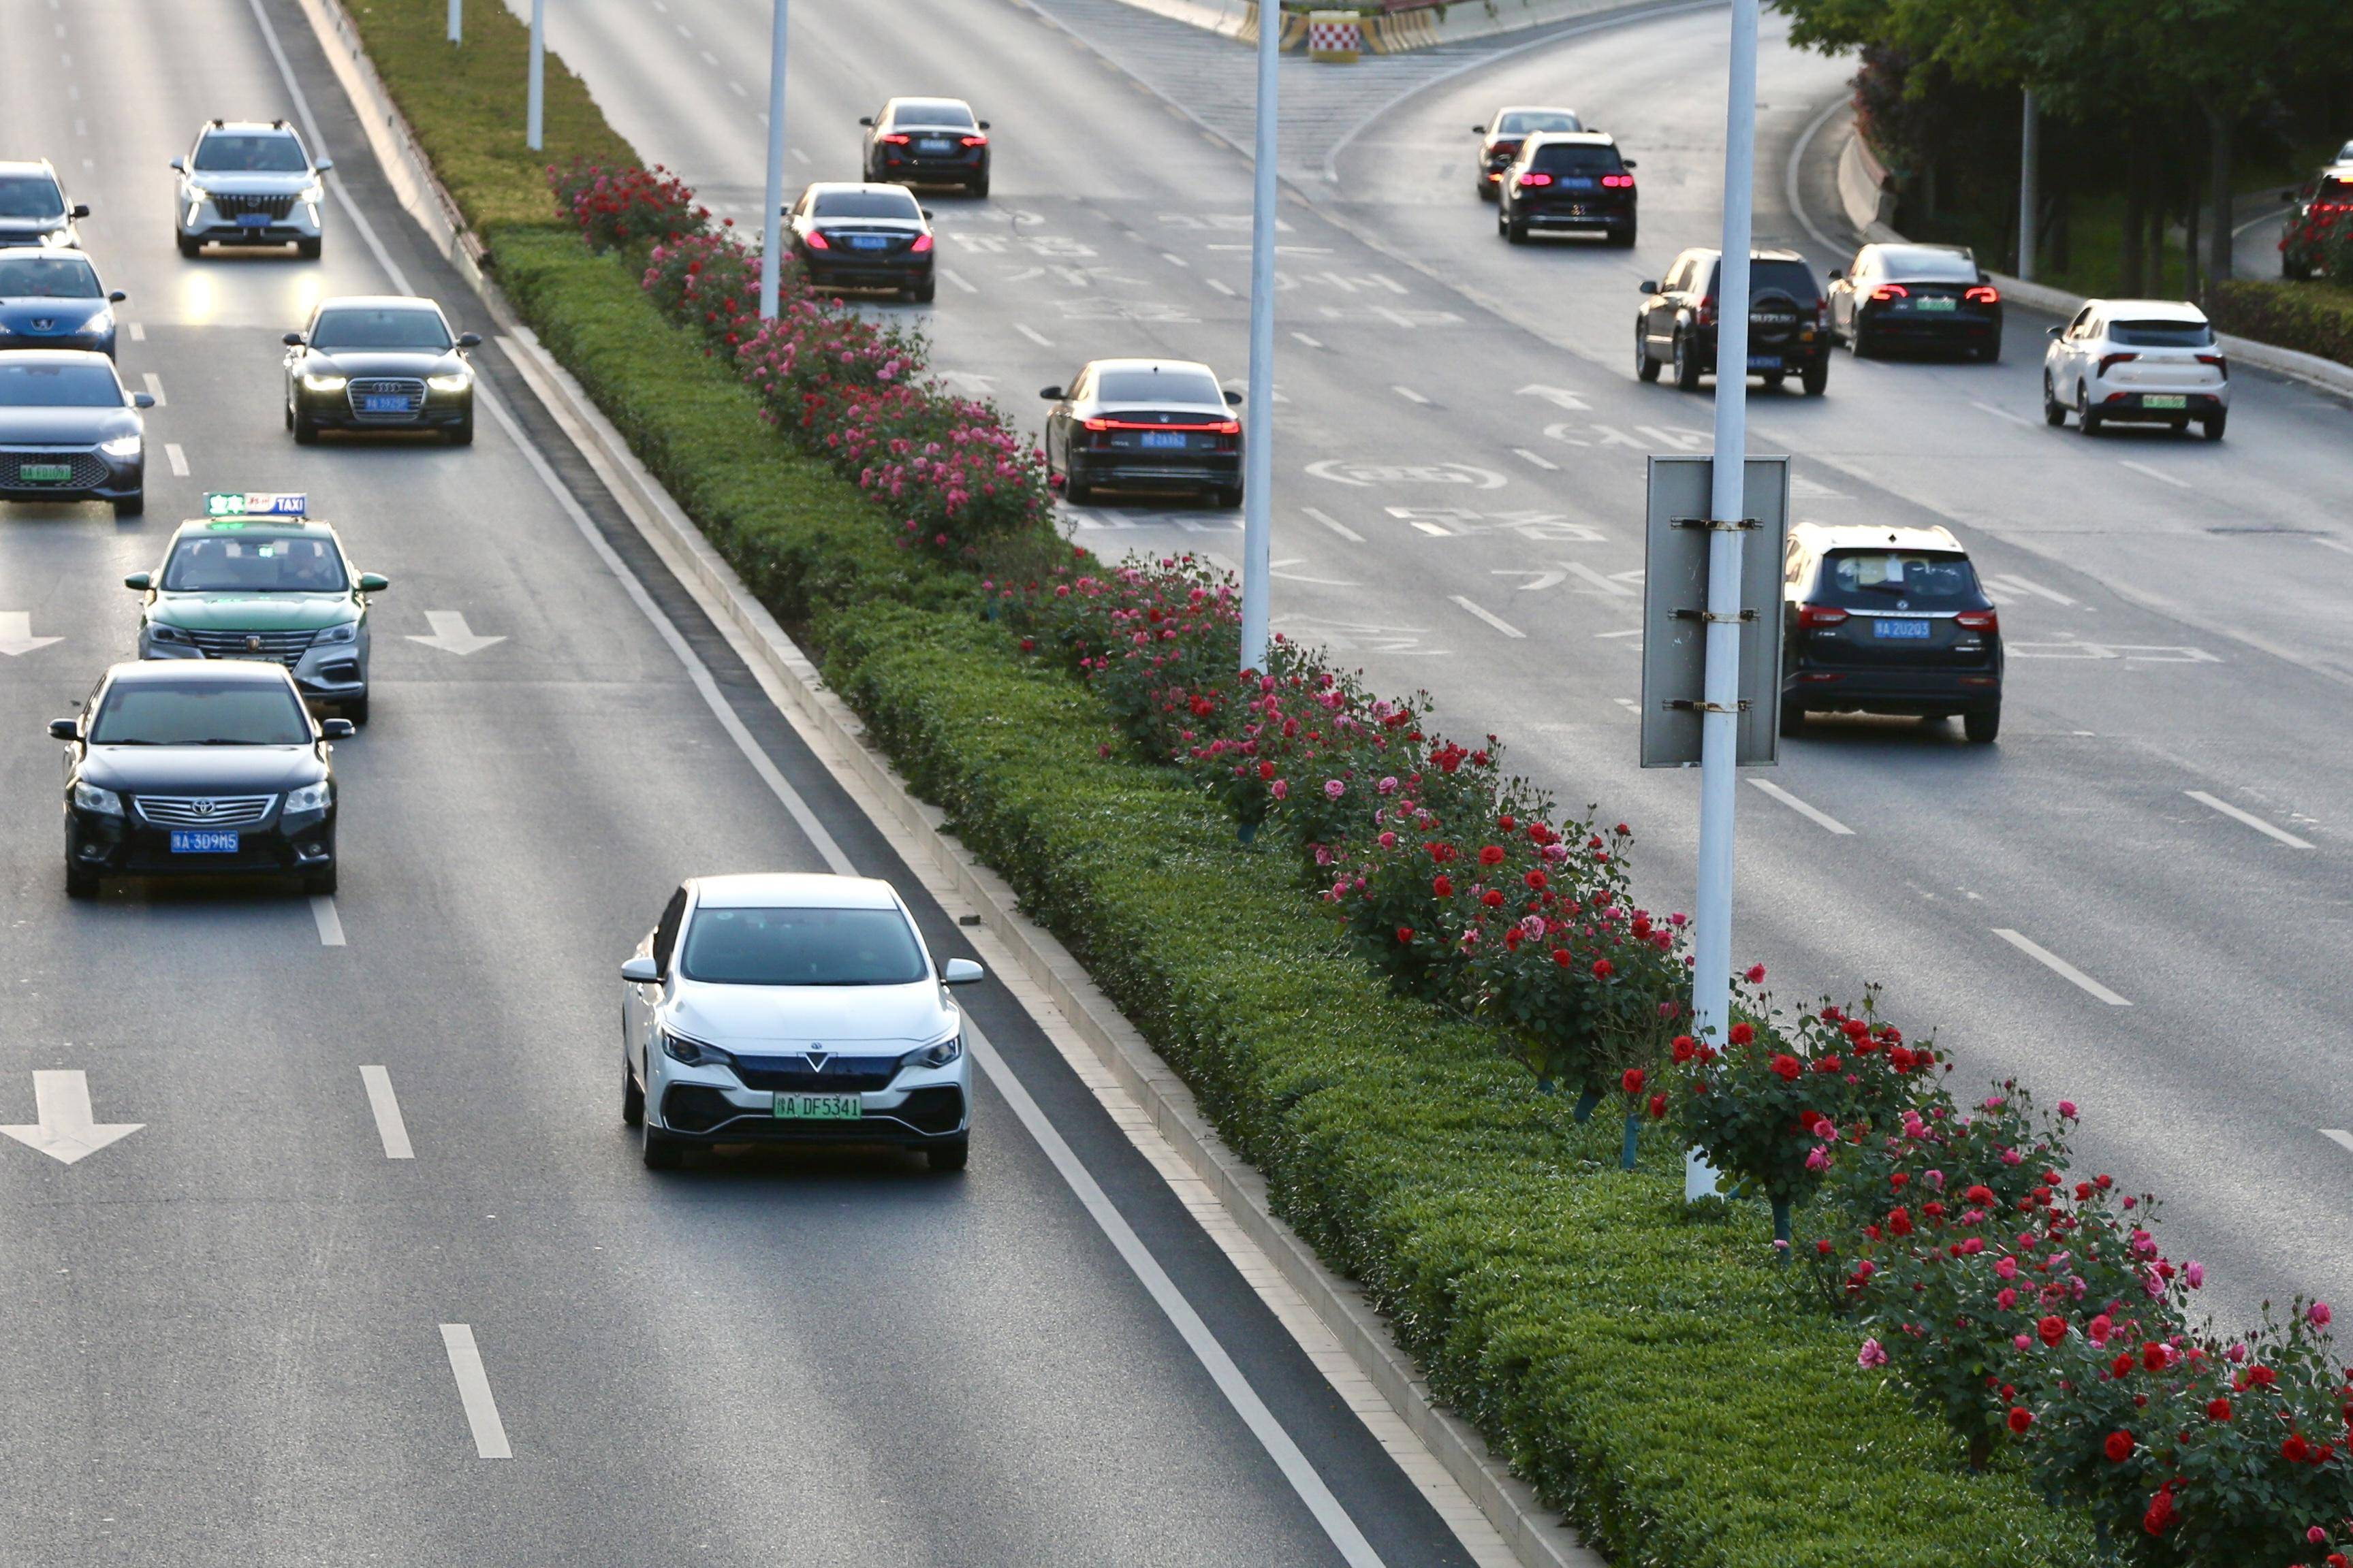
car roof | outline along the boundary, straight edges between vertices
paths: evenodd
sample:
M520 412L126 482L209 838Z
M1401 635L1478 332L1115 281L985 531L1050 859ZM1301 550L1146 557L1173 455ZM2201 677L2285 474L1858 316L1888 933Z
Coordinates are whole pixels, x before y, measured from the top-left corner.
M1796 261L1805 262L1807 258L1793 249L1783 247L1757 247L1751 250L1751 260ZM1687 249L1684 254L1720 259L1721 250L1716 247L1697 247Z
M880 879L818 873L739 873L691 879L697 907L740 909L892 909L900 906L892 884Z
M1544 131L1528 133L1522 151L1533 150L1543 146L1574 144L1614 146L1614 136L1605 132L1591 130L1573 132Z
M805 188L803 195L814 195L855 192L876 193L892 193L906 195L913 199L913 194L903 185L882 182L825 181L812 183Z
M970 111L970 101L956 97L934 94L909 94L893 96L886 101L886 110L895 110L899 106L910 104L929 104L952 105Z
M241 515L218 518L195 518L183 521L174 531L172 542L176 542L181 536L192 533L233 532L243 536L335 537L333 526L322 521L288 517L251 516Z
M122 662L111 666L107 672L108 679L118 684L142 684L189 679L210 680L224 684L278 684L291 687L291 676L284 666L269 660L210 659L200 660L162 659Z
M49 349L11 350L1 363L16 365L99 363L114 370L114 362L110 356L96 351Z
M371 309L410 309L439 312L438 301L427 297L389 295L354 295L331 297L321 300L316 309L320 310L343 307Z
M48 159L33 160L0 160L0 174L48 174L53 179L56 174L55 167Z
M1566 105L1550 104L1512 103L1504 105L1493 112L1496 119L1514 113L1560 113L1580 118L1577 110Z
M2094 298L2085 303L2109 315L2126 314L2146 320L2165 320L2203 324L2208 319L2200 308L2188 301L2137 299L2109 300Z
M1924 527L1835 524L1806 521L1796 524L1790 532L1810 549L1818 552L1843 549L1885 548L1945 551L1966 555L1967 552L1950 530L1941 524Z
M288 122L234 120L216 120L206 122L200 130L200 135L218 132L244 134L278 134L300 140L294 128Z
M1157 372L1198 371L1214 377L1214 373L1203 363L1166 358L1104 358L1089 362L1085 368L1094 371L1124 371Z

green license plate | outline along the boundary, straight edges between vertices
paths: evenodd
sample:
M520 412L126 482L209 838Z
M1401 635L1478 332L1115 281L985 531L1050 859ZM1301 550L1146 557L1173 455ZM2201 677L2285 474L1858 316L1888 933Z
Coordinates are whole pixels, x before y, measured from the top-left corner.
M73 478L70 464L42 464L26 463L19 466L19 480L25 483L67 483Z
M773 1114L777 1119L814 1120L858 1120L863 1115L860 1096L778 1092L774 1095Z
M1948 298L1927 297L1913 300L1913 307L1915 310L1931 312L1957 310L1957 301Z
M2187 396L2182 395L2145 395L2141 400L2142 406L2148 409L2160 410L2182 410L2187 408Z

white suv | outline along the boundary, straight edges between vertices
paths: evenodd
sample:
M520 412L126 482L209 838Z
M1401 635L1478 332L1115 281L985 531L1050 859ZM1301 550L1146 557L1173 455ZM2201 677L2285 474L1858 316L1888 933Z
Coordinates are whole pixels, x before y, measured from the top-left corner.
M295 246L300 257L314 260L322 255L324 194L321 177L333 166L331 159L313 160L296 132L284 121L228 121L216 118L201 130L188 155L172 160L171 166L177 173L174 215L178 247L183 257L195 258L207 242L231 246Z
M754 1142L884 1144L923 1151L933 1171L962 1170L968 1155L970 1072L960 1013L944 988L984 979L981 965L960 958L936 969L903 903L885 881L823 875L757 874L691 879L675 891L656 925L623 966L623 1119L641 1130L643 1163L654 1169L676 1169L687 1147Z
M2222 439L2230 399L2227 363L2206 316L2192 303L2143 300L2091 300L2064 328L2051 328L2043 376L2043 406L2047 425L2060 426L2072 408L2087 436L2111 421L2160 422L2182 432L2196 418L2209 441Z

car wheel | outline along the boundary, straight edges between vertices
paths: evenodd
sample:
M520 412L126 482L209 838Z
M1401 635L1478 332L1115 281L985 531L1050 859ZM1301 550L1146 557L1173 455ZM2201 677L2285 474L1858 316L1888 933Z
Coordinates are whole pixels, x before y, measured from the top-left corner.
M1997 701L1971 706L1964 714L1964 731L1968 742L1978 744L1989 744L1997 739L2000 723L2000 703Z
M1694 391L1699 387L1700 374L1694 356L1690 353L1686 334L1679 331L1673 339L1672 358L1673 383L1680 390Z
M987 199L990 192L990 182L988 176L985 175L969 184L969 195L976 199Z
M625 1060L623 1067L622 1120L627 1126L634 1128L641 1127L644 1120L645 1100L643 1091Z
M1478 197L1483 201L1498 199L1498 192L1493 184L1483 178L1476 178L1474 182L1474 191Z
M647 1169L659 1171L676 1171L683 1163L684 1147L681 1142L657 1128L649 1118L641 1118L641 1160Z
M2001 355L2001 342L1997 335L1976 351L1975 357L1981 363L1995 363L2000 362Z
M1856 359L1868 359L1875 355L1876 346L1859 319L1852 327L1846 341L1851 353Z
M194 259L199 257L202 247L202 241L185 235L178 236L177 246L180 255L185 258Z
M1761 379L1767 389L1777 392L1783 390L1786 381L1787 372L1769 372L1764 374Z
M2204 416L2201 423L2203 436L2210 443L2223 440L2227 423L2227 411L2219 411L2211 415Z
M1495 221L1495 229L1498 237L1507 237L1510 230L1509 223L1503 207L1502 197L1498 195L1498 209Z
M322 251L322 238L309 238L298 240L296 246L298 255L302 260L316 260L321 258Z
M1063 491L1064 498L1069 504L1082 506L1089 504L1092 495L1092 487L1082 481L1073 473L1066 480Z
M1649 353L1646 330L1643 321L1638 317L1636 327L1636 372L1639 381L1648 384L1657 382L1662 366Z
M929 1169L937 1173L961 1172L966 1168L969 1156L969 1136L950 1142L934 1144L926 1147L924 1152Z
M290 426L297 445L314 445L318 441L320 430L316 422L307 418L298 409L291 414Z
M1622 230L1612 234L1609 237L1610 243L1618 248L1630 249L1636 247L1638 236L1637 225L1630 224Z
M364 728L368 722L369 710L369 699L364 696L354 700L346 700L339 704L341 714L357 728Z
M2079 427L2084 436L2095 436L2098 432L2102 417L2093 411L2089 401L2087 385L2079 382L2076 399Z
M96 897L100 889L100 876L96 871L69 861L65 873L66 892L70 900L87 900Z
M1528 230L1525 224L1516 220L1507 224L1505 233L1508 243L1516 246L1525 245L1528 237Z
M1213 505L1220 510L1238 510L1243 505L1244 489L1240 484L1228 487L1218 487L1210 492Z
M2174 435L2186 435L2190 422L2188 416L2166 420L2167 428Z
M934 301L936 294L936 279L928 278L910 291L910 296L915 303L928 304Z
M2047 426L2053 427L2063 426L2067 410L2057 399L2047 372L2043 379L2042 398L2042 412Z
M338 868L331 864L325 870L304 873L302 879L302 890L310 896L332 896L336 892L338 884Z
M1826 353L1819 353L1801 371L1801 385L1805 394L1810 396L1819 396L1824 394L1827 384L1829 358Z
M448 427L444 432L444 438L447 444L459 447L470 446L474 439L474 423L470 415L459 425Z
M1778 722L1778 733L1784 737L1795 737L1802 732L1808 713L1803 705L1785 700L1779 709Z
M144 500L143 489L114 500L111 504L114 515L117 519L137 517L143 513Z

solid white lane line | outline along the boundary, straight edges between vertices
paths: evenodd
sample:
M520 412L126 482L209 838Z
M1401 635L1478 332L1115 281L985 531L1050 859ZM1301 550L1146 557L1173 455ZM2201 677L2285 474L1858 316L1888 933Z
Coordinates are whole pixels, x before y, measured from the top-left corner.
M2113 1006L2131 1006L2132 1003L2016 931L2004 928L1992 928L1993 933L2104 1003Z
M1236 297L1236 290L1220 280L1214 279L1206 279L1205 281L1208 286L1228 297Z
M2144 476L2179 489L2189 489L2194 488L2187 482L2149 466L2130 459L2119 459L2119 465Z
M1747 782L1764 793L1836 836L1853 836L1853 830L1835 818L1805 802L1782 787L1767 780L1751 776Z
M1410 388L1400 384L1394 384L1389 388L1394 394L1416 405L1426 406L1430 405L1430 400Z
M978 291L974 285L952 269L943 268L938 269L939 275L955 288L968 294L974 294Z
M2318 1129L2323 1135L2349 1152L2353 1152L2353 1131L2337 1129Z
M1994 405L1981 402L1973 402L1971 405L1995 417L2026 427L2035 427L2036 422Z
M1514 454L1537 468L1547 471L1557 471L1559 466L1536 453L1525 448L1512 448Z
M1162 252L1163 258L1170 264L1182 268L1189 268L1189 263L1183 258L1172 253Z
M1015 329L1038 346L1050 348L1054 346L1050 340L1025 323L1015 322Z
M164 448L170 469L174 477L188 477L190 473L189 466L182 447L175 443L166 443Z
M142 322L132 321L128 324L131 336L133 342L146 342L146 332Z
M2315 848L2315 845L2204 791L2191 790L2184 792L2188 796L2227 816L2231 817L2290 847L2304 849Z
M1451 595L1451 602L1506 637L1514 639L1525 639L1525 634L1463 595Z
M1594 634L1597 640L1639 637L1642 635L1642 628L1638 627L1622 630Z
M379 1064L359 1068L386 1159L409 1160L414 1158L413 1148L386 1068Z
M1221 1393L1284 1476L1350 1568L1381 1568L1382 1561L1293 1439L1262 1401L1213 1333L1110 1200L977 1026L966 1019L966 1039L976 1059L1075 1195L1179 1334Z
M309 900L322 946L341 947L347 945L335 899L331 895L312 895Z
M804 165L811 164L811 160L806 152L797 147L790 149L792 156L798 162ZM767 121L765 112L761 117L763 125Z
M445 1323L439 1326L445 1348L480 1458L511 1459L512 1455L470 1324Z
M305 131L313 157L323 155L327 146L305 94L260 0L248 0L248 5ZM414 293L404 273L392 258L369 219L345 190L339 176L331 175L326 184L398 295Z
M1364 537L1320 510L1312 507L1301 509L1303 514L1315 521L1347 541L1359 543L1364 542Z
M702 57L709 66L716 68L721 65L716 57L706 50L702 52Z
M1291 333L1294 340L1310 348L1321 349L1325 346L1321 341L1304 332L1293 331Z
M159 407L167 406L167 401L162 384L160 377L155 372L143 373L143 383L148 393L154 400L155 405Z

